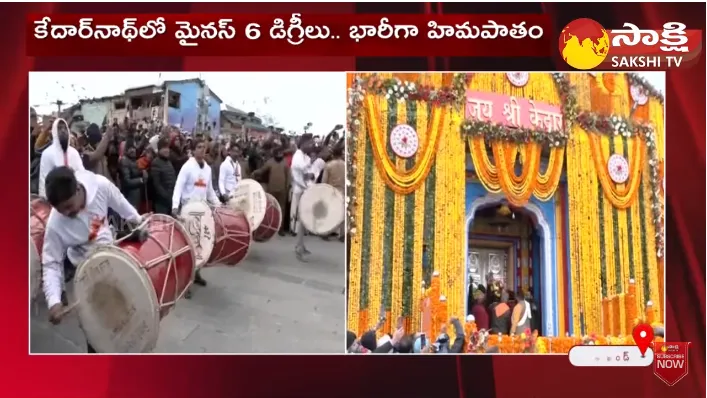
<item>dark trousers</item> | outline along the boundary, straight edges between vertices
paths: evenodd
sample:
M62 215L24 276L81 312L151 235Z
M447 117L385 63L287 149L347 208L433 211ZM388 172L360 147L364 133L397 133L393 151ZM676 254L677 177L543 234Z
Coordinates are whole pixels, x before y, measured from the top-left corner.
M281 229L287 232L291 229L289 228L290 224L290 195L288 191L285 195L284 208L281 203L282 219L282 225ZM278 201L279 203L279 198ZM293 232L295 231L290 231Z
M160 214L171 215L172 210L171 206L167 205L164 203L155 201L153 206L154 210L155 213Z

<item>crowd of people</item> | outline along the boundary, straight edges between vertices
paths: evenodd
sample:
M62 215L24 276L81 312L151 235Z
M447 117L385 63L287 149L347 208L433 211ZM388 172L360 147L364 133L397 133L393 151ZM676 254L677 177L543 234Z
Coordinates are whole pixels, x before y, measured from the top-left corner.
M469 333L458 318L451 318L448 323L441 325L439 335L432 340L422 331L410 333L404 329L402 320L399 320L398 325L392 333L381 333L385 319L371 329L358 336L352 331L347 332L347 352L352 353L452 353L475 352L478 345L484 342L479 340L480 336L497 335L519 335L540 329L538 308L531 294L521 291L515 292L505 289L502 282L488 278L486 285L480 284L472 286L469 293L466 324L474 323L474 333ZM492 354L498 347L490 347L484 351Z
M326 183L343 193L345 186L344 141L338 132L343 126L337 126L323 139L307 133L294 137L284 136L281 130L271 128L270 134L258 140L245 134L228 137L212 137L208 134L188 134L173 126L150 128L127 119L100 126L73 119L67 122L62 119L47 120L40 126L33 108L30 113L30 192L45 200L53 209L46 222L41 253L42 284L51 323L59 323L69 309L64 285L73 278L77 265L83 262L94 245L111 245L120 234L126 238L147 239L139 225L146 219L140 214L154 213L170 215L180 220L180 208L190 200L208 201L213 207L225 204L243 178L257 180L279 203L285 222L281 223L280 236L289 233L296 235L295 254L303 262L309 253L304 244L305 230L297 215L299 197L313 183ZM197 269L193 282L197 285L207 286ZM344 241L343 226L335 235ZM89 343L88 352L96 352Z
M295 136L283 135L279 129L271 128L270 135L248 136L246 132L241 135L216 138L203 134L189 135L172 126L149 129L136 122L127 119L100 126L92 123L78 129L71 125L59 126L56 137L52 136L52 121L38 127L36 114L32 114L31 119L30 159L31 163L31 192L43 196L47 166L44 174L40 173L43 151L55 150L58 161L66 154L69 166L75 169L80 167L106 177L117 186L128 201L142 213L152 212L171 215L175 186L180 170L194 154L198 143L204 143L204 161L210 166L213 188L219 199L224 201L239 179L250 178L259 181L267 192L276 197L283 212L283 221L279 235L296 234L296 214L297 200L307 185L297 173L292 173L293 159L296 167L304 160L296 157L297 151L306 156L311 168L312 179L331 185L343 193L345 186L344 142L338 131L342 126L337 126L324 138L310 134ZM343 242L343 227L336 235ZM46 164L51 158L44 156ZM61 146L68 148L65 153ZM328 240L332 236L321 237Z
M365 332L359 337L352 331L347 331L347 352L353 354L367 354L371 353L378 354L399 353L403 354L422 353L429 353L454 354L463 352L466 339L464 328L460 320L452 317L449 321L455 339L450 338L449 326L446 324L441 327L440 333L434 341L429 341L424 332L407 333L401 321L392 333L383 334L378 338L384 320L370 330Z

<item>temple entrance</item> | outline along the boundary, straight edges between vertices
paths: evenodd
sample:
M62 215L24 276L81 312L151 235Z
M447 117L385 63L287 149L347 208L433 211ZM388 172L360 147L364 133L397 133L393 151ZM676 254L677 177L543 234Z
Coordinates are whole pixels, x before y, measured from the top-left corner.
M467 314L470 314L473 303L473 293L481 284L487 292L487 306L491 293L488 288L493 282L500 281L508 295L511 308L516 304L516 292L522 291L530 296L529 301L536 306L533 323L542 335L542 320L540 279L541 265L541 237L531 212L523 208L515 208L503 203L496 203L477 207L468 230L467 257L466 269L467 281Z

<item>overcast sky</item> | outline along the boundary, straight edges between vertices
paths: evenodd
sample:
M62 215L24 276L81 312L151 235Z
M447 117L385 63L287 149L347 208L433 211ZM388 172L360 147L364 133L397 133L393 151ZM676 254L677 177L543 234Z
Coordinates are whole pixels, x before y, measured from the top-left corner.
M650 83L653 86L664 94L666 90L666 76L665 72L645 72L637 74L644 76Z
M167 72L163 73L153 72L31 72L29 80L29 95L30 105L34 107L39 114L48 114L58 108L52 103L59 99L70 106L82 99L122 94L126 89L153 84L160 84L165 80L179 80L199 77L227 104L248 112L255 112L259 115L269 114L277 120L279 127L300 132L307 122L313 123L312 132L321 135L328 133L336 124L345 124L346 106L346 87L345 74L341 72L319 72L313 73L277 72L258 73L254 72Z
M177 80L201 77L216 94L227 104L248 112L253 111L260 115L269 114L278 121L279 127L300 132L306 123L312 122L314 134L325 134L337 124L345 124L346 91L345 74L341 72L328 73L324 72L301 73L291 72L207 72L201 73L187 72L31 72L30 76L29 93L30 104L41 114L47 114L57 109L53 103L58 99L70 105L76 103L79 99L99 97L121 94L125 89L159 83L165 80ZM665 72L646 72L642 74L658 89L665 93Z

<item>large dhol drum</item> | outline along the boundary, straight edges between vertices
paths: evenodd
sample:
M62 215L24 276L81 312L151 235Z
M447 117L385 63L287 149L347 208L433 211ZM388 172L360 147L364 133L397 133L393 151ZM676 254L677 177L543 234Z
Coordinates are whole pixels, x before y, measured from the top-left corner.
M188 234L194 245L196 252L196 267L200 268L206 264L210 257L214 247L215 233L215 225L214 218L211 206L207 202L196 200L190 201L183 205L180 212L180 217Z
M344 221L345 213L344 199L342 193L331 185L321 183L312 185L304 191L300 199L298 207L298 218L306 229L311 232L318 235L326 235L339 228Z
M255 241L262 242L267 241L270 239L280 230L282 222L282 210L278 202L274 196L266 193L267 199L267 205L265 214L263 220L258 228L253 233L253 238Z
M268 202L265 191L260 183L250 178L239 181L235 191L230 194L230 198L228 202L228 207L234 210L243 212L247 218L250 224L252 230L256 230L260 225L265 215Z
M212 266L223 265L235 266L247 257L250 248L251 240L251 230L250 225L246 216L243 212L234 210L227 207L218 207L213 209L215 225L215 239L214 248L206 267Z
M44 236L46 228L46 224L52 209L51 205L44 199L36 195L32 195L30 201L30 299L35 299L42 290L41 285L42 276L41 257L43 246Z
M97 247L77 269L74 284L79 321L89 343L100 353L144 353L153 351L158 340L160 320L167 315L174 305L185 293L191 284L194 276L196 255L195 248L184 226L168 215L153 215L148 218L146 228L150 236L143 242L120 242L117 246L109 245Z

